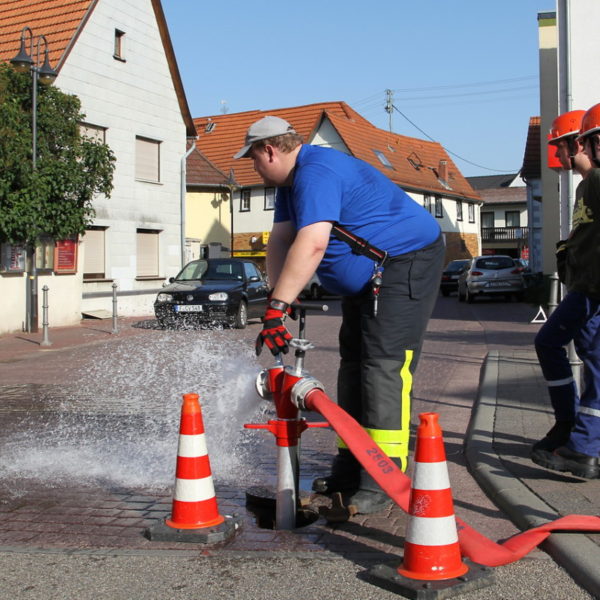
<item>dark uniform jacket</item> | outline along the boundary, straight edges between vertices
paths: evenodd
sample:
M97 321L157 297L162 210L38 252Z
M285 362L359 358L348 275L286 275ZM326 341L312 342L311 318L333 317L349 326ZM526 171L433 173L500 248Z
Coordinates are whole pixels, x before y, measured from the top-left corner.
M600 169L593 169L577 187L572 220L572 229L566 242L566 253L564 267L564 282L569 291L578 291L596 299L600 299Z

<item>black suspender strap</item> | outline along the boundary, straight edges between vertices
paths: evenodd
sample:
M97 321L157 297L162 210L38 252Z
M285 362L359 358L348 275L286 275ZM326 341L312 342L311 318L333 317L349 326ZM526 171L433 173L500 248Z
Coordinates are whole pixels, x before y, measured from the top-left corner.
M350 232L335 222L332 227L332 235L341 241L347 243L354 254L363 255L381 265L382 265L386 262L388 257L387 252L372 245L366 240Z

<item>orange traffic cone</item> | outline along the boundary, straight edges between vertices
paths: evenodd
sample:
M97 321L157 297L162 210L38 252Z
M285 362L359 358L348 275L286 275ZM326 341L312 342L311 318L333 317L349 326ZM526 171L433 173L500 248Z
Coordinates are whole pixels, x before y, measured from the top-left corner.
M219 514L205 438L204 426L198 394L185 394L183 398L178 449L175 489L173 498L171 518L165 519L164 523L148 530L148 538L156 540L189 541L204 543L222 541L234 531L236 524L230 518Z
M420 423L418 427L414 463L414 472L409 503L409 519L404 548L404 561L398 571L402 576L423 580L435 580L448 579L461 576L469 570L468 566L462 562L454 514L453 501L449 481L444 446L437 413L424 413L419 415Z
M395 569L390 565L379 565L368 573L378 585L395 592L399 591L411 598L447 598L451 595L481 588L491 583L491 574L487 568L462 559L459 544L442 434L437 413L421 413L417 434L414 461L414 470L409 503L409 520L405 538L403 563Z

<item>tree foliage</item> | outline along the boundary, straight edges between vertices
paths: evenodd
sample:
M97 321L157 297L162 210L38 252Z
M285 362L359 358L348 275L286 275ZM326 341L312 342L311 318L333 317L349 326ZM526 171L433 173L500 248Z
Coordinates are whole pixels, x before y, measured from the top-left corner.
M55 87L38 84L37 111L37 168L33 170L32 153L32 79L29 73L17 73L7 64L0 64L0 241L14 243L34 243L42 233L57 240L66 239L76 234L82 234L94 219L93 197L98 194L111 195L115 157L108 145L80 135L80 125L85 119L79 99L73 95L65 94Z

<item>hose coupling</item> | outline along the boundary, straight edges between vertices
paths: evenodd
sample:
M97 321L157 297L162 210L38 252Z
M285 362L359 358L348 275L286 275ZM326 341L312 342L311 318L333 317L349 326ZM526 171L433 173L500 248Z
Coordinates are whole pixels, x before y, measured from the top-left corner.
M262 369L258 374L255 381L255 385L258 396L265 400L273 400L273 395L269 388L269 380L268 376L269 372L269 369Z
M291 401L299 410L307 410L304 400L307 394L314 389L318 389L324 392L324 386L316 378L309 376L301 379L294 384L291 390Z

